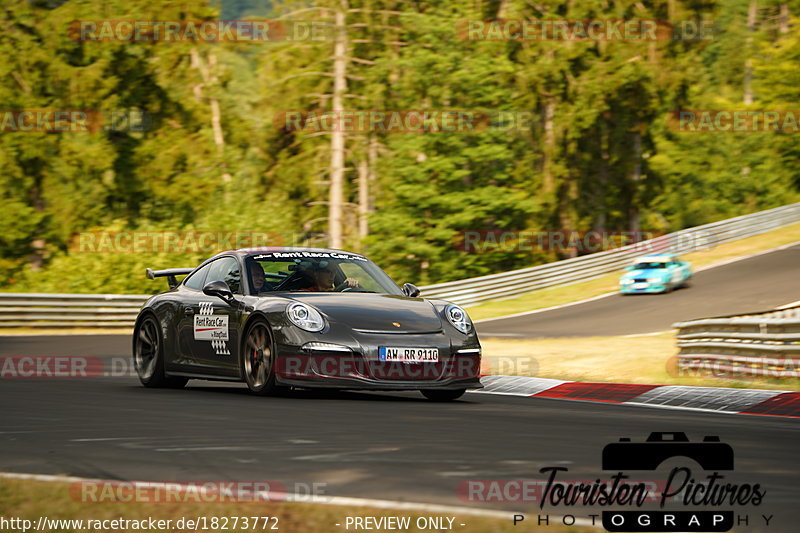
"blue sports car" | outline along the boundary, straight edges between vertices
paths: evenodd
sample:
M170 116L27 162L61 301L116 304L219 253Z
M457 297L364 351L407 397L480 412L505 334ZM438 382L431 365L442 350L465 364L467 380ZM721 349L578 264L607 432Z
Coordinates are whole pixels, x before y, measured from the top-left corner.
M666 293L678 287L687 286L692 275L690 262L683 261L673 254L660 254L637 258L633 265L627 267L620 280L620 293L624 294L647 293Z

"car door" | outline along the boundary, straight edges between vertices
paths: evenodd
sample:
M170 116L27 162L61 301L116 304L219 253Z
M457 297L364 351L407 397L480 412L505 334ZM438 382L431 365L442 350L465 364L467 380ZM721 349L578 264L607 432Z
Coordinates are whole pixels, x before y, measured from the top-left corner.
M201 292L193 310L193 333L192 352L194 361L203 369L216 375L227 376L238 376L237 346L240 338L239 328L241 308L228 305L220 298L206 295ZM208 273L204 281L205 285L213 281L225 281L235 295L242 293L241 270L238 258L231 256L224 256L210 263Z
M691 268L689 263L685 261L679 261L679 264L681 269L682 275L682 279L685 280L691 277Z
M678 261L674 260L669 262L669 266L670 282L673 285L679 284L682 280L682 272Z
M211 267L211 262L192 273L179 287L180 305L177 311L179 313L178 340L177 352L180 356L176 362L191 367L197 367L199 363L195 359L193 351L194 337L194 318L200 308L200 302L209 299L202 292L206 277Z

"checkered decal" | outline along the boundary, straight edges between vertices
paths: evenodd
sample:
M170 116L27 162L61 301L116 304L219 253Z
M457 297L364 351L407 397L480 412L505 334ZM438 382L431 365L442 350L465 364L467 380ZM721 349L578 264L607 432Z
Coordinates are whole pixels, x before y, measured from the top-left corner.
M211 343L217 355L231 355L227 348L225 341L219 340L212 340Z
M212 315L213 313L213 302L200 302L199 305L199 314L202 315Z

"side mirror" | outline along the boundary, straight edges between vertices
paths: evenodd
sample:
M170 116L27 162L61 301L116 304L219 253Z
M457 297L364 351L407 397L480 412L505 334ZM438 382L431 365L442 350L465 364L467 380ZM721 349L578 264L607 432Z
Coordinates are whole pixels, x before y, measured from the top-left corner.
M403 294L408 297L415 297L419 296L420 292L419 288L414 285L410 283L405 283L402 288Z
M203 291L204 295L220 297L227 305L234 305L236 302L232 292L226 282L219 280L210 282L204 286Z

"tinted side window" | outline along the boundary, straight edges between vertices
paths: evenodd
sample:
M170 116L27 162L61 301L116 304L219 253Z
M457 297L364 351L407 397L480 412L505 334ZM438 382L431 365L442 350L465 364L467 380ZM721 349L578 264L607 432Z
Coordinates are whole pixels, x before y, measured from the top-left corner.
M215 261L210 264L211 268L205 280L205 284L215 281L223 281L227 283L233 293L240 293L241 283L241 274L238 262L235 258L229 257L225 257Z
M185 286L192 289L197 290L202 290L205 284L205 280L208 272L213 264L214 263L210 263L194 273L184 282Z

